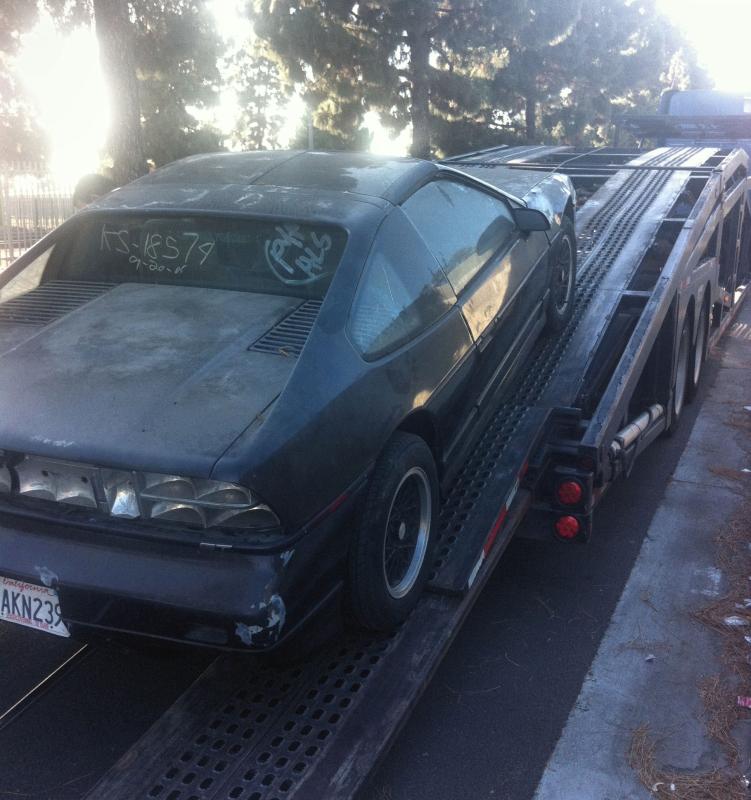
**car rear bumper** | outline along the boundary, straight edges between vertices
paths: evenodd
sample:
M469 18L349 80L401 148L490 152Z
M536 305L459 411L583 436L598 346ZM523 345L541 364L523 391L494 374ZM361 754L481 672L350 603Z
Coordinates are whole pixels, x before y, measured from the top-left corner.
M282 552L253 553L186 546L170 542L114 536L108 532L83 531L66 525L0 513L0 575L57 589L64 621L74 635L91 630L131 634L243 651L272 649L298 629L308 618L330 605L342 583L348 523L354 502L345 503Z

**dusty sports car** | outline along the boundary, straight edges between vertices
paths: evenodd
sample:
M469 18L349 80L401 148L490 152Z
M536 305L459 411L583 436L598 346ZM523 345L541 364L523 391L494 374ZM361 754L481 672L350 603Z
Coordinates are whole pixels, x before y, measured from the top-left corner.
M272 648L314 615L344 606L363 627L388 630L406 617L422 592L432 559L441 487L446 487L540 332L565 326L572 312L575 259L573 188L566 177L507 169L502 187L436 162L339 153L268 152L196 156L177 162L103 197L44 238L0 278L0 618L63 636L105 630L246 650Z

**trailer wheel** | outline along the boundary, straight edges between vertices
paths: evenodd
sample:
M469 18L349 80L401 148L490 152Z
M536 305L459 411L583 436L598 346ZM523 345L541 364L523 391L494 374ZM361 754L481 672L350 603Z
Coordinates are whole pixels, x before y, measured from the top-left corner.
M688 388L688 398L689 402L694 399L697 391L707 353L708 343L709 312L707 303L705 303L699 318L696 341L692 351L691 366L691 378Z
M348 567L348 604L356 620L365 628L382 631L391 630L407 617L417 602L426 582L433 560L437 527L439 487L436 466L430 449L420 437L398 431L387 444L377 462L367 490L360 521L350 551Z
M547 310L547 327L549 331L559 331L566 327L574 312L577 260L576 239L574 226L569 217L564 216L561 226L562 233L551 256L550 299Z
M689 320L685 319L680 336L676 372L671 394L672 411L670 424L665 432L670 436L676 431L687 399L688 390L691 380L691 341Z

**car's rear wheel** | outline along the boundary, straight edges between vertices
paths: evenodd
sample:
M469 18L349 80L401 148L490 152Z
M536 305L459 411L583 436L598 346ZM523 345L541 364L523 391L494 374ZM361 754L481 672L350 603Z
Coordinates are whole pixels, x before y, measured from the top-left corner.
M405 619L414 607L425 585L432 561L438 512L438 478L433 456L427 444L418 436L398 431L388 442L377 462L367 489L359 525L355 533L350 552L348 568L348 602L355 619L365 628L383 631L392 629Z
M562 232L551 255L550 299L547 310L547 329L553 331L560 331L567 325L573 314L574 309L577 261L576 240L574 226L569 217L564 217L561 228Z

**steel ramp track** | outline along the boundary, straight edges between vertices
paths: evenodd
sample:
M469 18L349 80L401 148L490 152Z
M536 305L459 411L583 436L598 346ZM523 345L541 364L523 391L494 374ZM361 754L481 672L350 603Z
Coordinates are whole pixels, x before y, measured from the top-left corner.
M537 405L555 377L577 328L575 319L565 335L538 342L525 372L516 380L513 403L501 407L442 505L439 547L431 586L411 616L394 636L377 638L354 634L298 665L277 668L254 658L220 656L154 726L132 747L87 796L87 800L278 800L352 797L387 750L441 660L530 503L529 491L518 489L492 549L483 547L498 521L524 460L543 428L546 410ZM639 198L654 198L670 177L668 172L636 171L615 178L613 192L598 192L599 200L579 216L583 248L577 295L578 312L588 306L614 262L600 250L617 237L622 222L629 234L611 246L617 257L638 222L628 209L638 205L637 217L650 205ZM678 164L700 157L699 147L663 150L647 161Z

